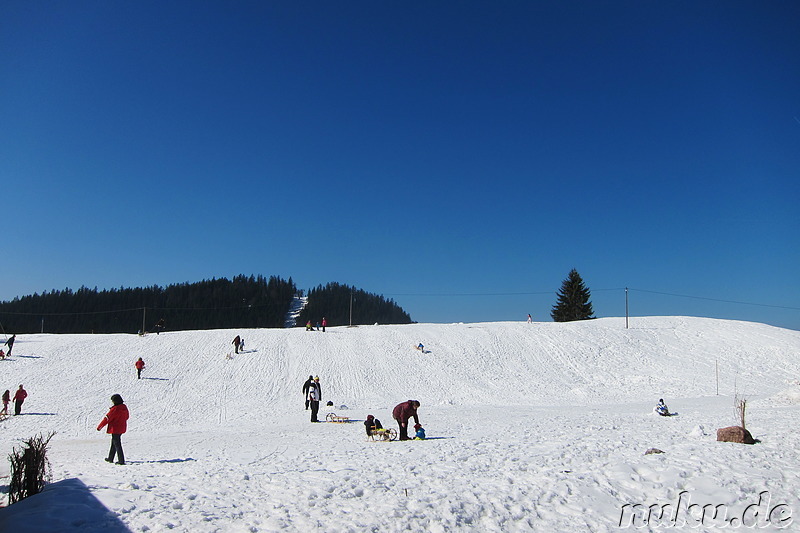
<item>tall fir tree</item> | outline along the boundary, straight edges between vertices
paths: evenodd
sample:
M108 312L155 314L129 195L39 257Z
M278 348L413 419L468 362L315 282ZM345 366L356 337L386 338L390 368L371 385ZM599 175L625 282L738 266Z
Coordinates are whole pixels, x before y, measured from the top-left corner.
M551 316L555 322L563 322L590 319L593 318L593 309L590 300L591 294L576 269L572 269L557 294L558 299L551 311Z

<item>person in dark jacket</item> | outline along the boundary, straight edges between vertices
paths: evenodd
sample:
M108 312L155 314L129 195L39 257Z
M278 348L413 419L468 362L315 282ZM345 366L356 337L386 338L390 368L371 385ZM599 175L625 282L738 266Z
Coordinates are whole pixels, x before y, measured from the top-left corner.
M305 410L309 410L309 400L308 395L309 389L314 380L312 375L310 375L307 381L304 383L302 391L305 398Z
M370 414L364 423L366 431L367 436L371 436L374 430L382 429L383 427L380 421Z
M10 396L10 390L6 390L3 394L2 397L3 405L3 409L0 413L1 414L8 415L8 405L11 401Z
M10 357L11 355L12 350L14 342L15 342L16 336L14 333L5 343L8 347L8 352L6 353L6 357Z
M420 402L416 400L409 400L399 404L393 409L393 417L398 423L400 431L399 434L399 440L409 440L408 433L408 424L409 418L413 417L416 424L419 424L417 410L420 406Z
M235 349L235 353L238 354L241 340L239 335L237 335L232 342L233 345L234 343Z
M100 431L103 427L107 426L107 433L111 435L111 446L108 457L105 460L110 463L113 462L116 455L118 465L125 465L125 460L121 440L121 436L127 431L127 421L129 418L129 411L122 398L119 394L114 394L111 398L113 405L98 426L96 430Z

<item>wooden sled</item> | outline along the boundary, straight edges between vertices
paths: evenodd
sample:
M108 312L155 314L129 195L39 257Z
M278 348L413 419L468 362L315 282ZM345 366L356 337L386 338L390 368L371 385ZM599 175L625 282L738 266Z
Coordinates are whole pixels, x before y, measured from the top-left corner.
M397 440L397 430L390 428L374 429L368 437L368 440L377 441L381 441L385 442Z
M348 423L350 422L350 418L345 416L339 416L332 412L326 415L326 419L328 422L339 423Z

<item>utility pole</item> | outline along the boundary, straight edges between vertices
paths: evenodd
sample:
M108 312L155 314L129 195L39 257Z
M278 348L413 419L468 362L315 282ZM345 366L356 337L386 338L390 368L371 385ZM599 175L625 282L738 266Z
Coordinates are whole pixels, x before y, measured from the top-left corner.
M144 335L146 331L145 327L146 319L146 307L143 307L143 319L142 323L141 334Z
M351 287L350 307L350 311L349 326L352 327L352 318L353 298L353 291Z
M628 296L628 289L626 286L625 291L625 304L626 324L626 329L628 329L629 325L629 317Z

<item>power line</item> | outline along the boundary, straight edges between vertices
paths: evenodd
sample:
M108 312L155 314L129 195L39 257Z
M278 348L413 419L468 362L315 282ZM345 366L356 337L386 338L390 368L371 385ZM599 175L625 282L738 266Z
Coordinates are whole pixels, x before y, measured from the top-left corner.
M634 291L655 294L678 297L702 300L726 303L755 306L793 310L800 310L798 307L784 306L751 302L746 302L720 299L696 296L662 292L642 289L629 288L629 290Z

